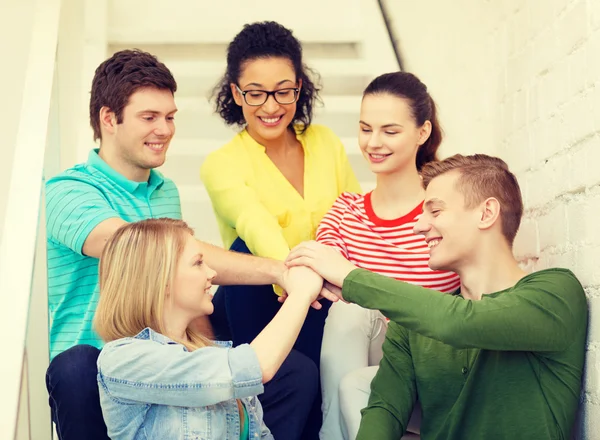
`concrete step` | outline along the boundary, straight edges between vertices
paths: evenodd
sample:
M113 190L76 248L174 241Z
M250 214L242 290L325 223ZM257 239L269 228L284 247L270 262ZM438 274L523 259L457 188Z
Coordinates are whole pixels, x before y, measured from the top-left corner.
M330 96L356 95L360 96L370 81L375 75L370 66L362 60L352 59L307 59L306 64L314 71L313 80L322 85L321 93ZM208 98L226 70L225 60L197 60L192 58L184 60L175 58L161 58L170 69L177 81L178 85L177 97L199 96Z
M339 6L330 4L328 9L334 7L335 17L323 12L323 0L304 0L302 4L295 7L282 8L281 1L265 0L254 3L250 8L246 0L222 0L218 2L191 0L177 0L176 7L170 6L159 0L109 0L107 14L107 34L109 41L128 44L175 42L211 42L228 43L242 28L244 24L266 20L274 20L293 30L296 37L302 41L314 43L327 42L358 42L363 36L362 15L360 0L338 0Z
M152 53L167 64L179 60L197 60L221 62L225 60L228 43L205 42L201 43L178 41L174 41L170 43L162 41L152 42L132 42L109 42L107 49L109 54L125 49L137 48ZM304 60L326 60L361 59L361 43L326 42L316 43L302 42Z

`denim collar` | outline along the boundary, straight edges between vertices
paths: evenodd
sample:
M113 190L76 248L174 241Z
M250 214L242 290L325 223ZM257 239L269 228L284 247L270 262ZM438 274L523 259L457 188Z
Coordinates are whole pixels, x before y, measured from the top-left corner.
M134 337L135 339L146 340L150 340L166 345L170 344L179 345L178 343L148 327L144 329ZM228 348L232 347L232 341L210 341L217 346L222 347Z

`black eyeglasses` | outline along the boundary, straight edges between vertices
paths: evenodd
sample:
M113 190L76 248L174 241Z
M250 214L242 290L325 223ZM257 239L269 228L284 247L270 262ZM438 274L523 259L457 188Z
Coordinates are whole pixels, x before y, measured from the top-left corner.
M236 88L243 97L246 103L251 106L260 106L266 103L270 95L273 96L276 102L283 105L293 104L298 98L300 88L285 88L273 91L257 90L242 91L236 84Z

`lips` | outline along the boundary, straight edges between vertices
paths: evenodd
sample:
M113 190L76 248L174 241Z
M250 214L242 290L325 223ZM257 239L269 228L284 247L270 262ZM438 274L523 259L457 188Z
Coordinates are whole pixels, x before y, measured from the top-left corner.
M439 238L433 238L431 239L427 239L426 241L429 248L431 249L438 245L441 241L443 239Z
M164 150L166 143L157 143L145 142L145 145L155 152L161 152Z
M258 118L262 123L264 125L268 127L270 127L277 126L281 121L283 117L283 115L279 115L281 116L267 117L258 117Z
M393 153L384 154L368 153L369 160L373 163L380 163L386 160Z

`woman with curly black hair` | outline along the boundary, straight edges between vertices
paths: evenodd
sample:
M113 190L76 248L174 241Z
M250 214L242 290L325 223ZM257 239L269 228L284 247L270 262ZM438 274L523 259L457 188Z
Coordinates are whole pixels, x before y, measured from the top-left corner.
M318 98L318 90L302 60L302 47L290 30L275 22L262 22L246 25L228 46L226 73L215 89L216 109L227 125L237 125L243 129L228 144L210 154L201 167L201 178L211 199L225 248L283 261L294 246L307 239L313 239L320 221L339 195L345 191L360 192L359 184L350 166L341 140L327 127L311 124L313 107ZM229 286L220 288L215 295L216 316L226 316L227 327L212 320L217 332L228 332L235 345L252 341L274 316L281 305L271 286ZM296 350L308 357L318 370L324 323L330 303L324 300L322 309L310 311L295 346ZM320 394L315 402L302 438L317 439L321 421ZM278 286L273 286L276 294L282 293Z

